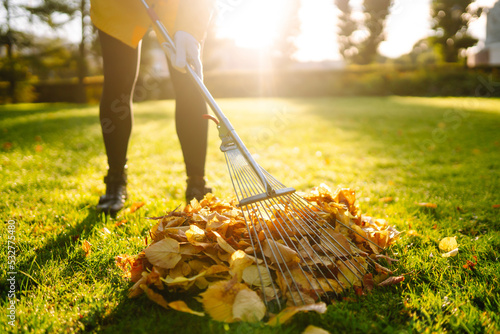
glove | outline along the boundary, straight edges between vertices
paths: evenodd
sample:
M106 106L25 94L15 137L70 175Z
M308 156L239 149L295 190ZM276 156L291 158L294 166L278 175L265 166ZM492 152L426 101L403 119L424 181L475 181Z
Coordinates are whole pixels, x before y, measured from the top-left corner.
M186 65L190 65L194 70L198 77L202 79L202 66L200 52L201 47L199 42L190 34L184 31L177 31L174 36L174 42L176 50L175 52L171 52L170 57L171 63L174 68L182 73L186 73Z

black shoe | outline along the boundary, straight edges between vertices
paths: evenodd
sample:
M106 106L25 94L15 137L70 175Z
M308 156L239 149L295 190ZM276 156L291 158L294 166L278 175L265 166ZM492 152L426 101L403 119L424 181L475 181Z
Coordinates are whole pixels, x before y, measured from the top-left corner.
M185 195L187 204L188 202L189 204L191 200L195 198L199 201L202 200L205 195L212 192L212 188L206 187L206 182L204 178L205 177L188 177L187 182L187 186Z
M97 206L97 210L114 215L124 207L125 201L127 198L127 189L126 191L127 180L126 169L122 172L117 173L115 172L109 171L107 176L104 178L104 182L106 185L106 194L100 197L99 202Z

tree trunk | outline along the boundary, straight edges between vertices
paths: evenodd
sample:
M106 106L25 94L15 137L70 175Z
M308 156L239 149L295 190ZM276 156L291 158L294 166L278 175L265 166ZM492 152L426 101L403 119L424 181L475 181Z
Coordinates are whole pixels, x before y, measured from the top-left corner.
M78 87L79 85L78 93L79 91L78 102L81 103L87 103L85 84L84 80L87 75L86 52L86 33L85 31L87 26L85 20L87 16L87 0L81 0L80 8L81 14L81 31L82 29L81 41L79 47L78 77Z

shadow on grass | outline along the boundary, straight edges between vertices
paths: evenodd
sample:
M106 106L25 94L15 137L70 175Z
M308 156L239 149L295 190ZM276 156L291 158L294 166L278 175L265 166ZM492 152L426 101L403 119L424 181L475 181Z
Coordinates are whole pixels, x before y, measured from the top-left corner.
M32 148L36 144L49 145L63 142L70 148L76 144L80 145L83 143L77 143L89 139L88 134L94 134L94 141L98 136L100 140L101 134L98 107L94 107L85 105L48 105L40 109L32 110L31 105L29 110L20 110L0 111L0 122L9 119L13 124L7 125L0 123L0 144L8 142L13 143L15 148L27 149ZM156 111L151 111L148 106L148 110L140 111L136 117L138 122L150 122L157 121L159 129L174 119L174 113L160 110ZM25 116L36 115L35 117L25 118ZM80 113L87 110L87 113Z
M75 271L71 269L75 260L78 260L78 257L83 257L83 254L75 254L68 249L75 249L81 238L92 230L93 226L97 224L101 219L105 219L103 215L96 212L94 208L89 208L87 216L76 224L62 231L46 242L42 247L35 249L35 254L31 256L19 264L19 270L24 276L20 283L22 290L34 290L38 284L38 281L30 275L32 265L36 262L38 267L42 269L48 265L50 261L59 261L64 268L60 271L63 277L71 276Z

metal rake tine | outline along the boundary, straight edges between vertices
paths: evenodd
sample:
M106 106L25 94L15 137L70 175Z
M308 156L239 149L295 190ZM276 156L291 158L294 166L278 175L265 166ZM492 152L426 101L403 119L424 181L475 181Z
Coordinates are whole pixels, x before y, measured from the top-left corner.
M255 219L257 219L261 229L266 236L266 228L270 234L266 223L262 221L262 216L261 211L258 215L254 213L261 210L256 206L251 206L253 212L247 207L248 216L245 220L248 227L248 220L250 220L255 230ZM242 190L242 184L252 184L248 182L246 183L239 181L243 179L248 177L248 170L246 175L241 175L245 172L238 172L246 170L243 168L234 168L234 163L240 162L236 159L236 161L232 160L231 166L232 166L233 173L232 177L236 178L236 182L240 191L240 193L244 194L248 192L248 190L244 185ZM280 262L276 263L281 274L286 278L286 270L290 276L292 276L290 270L285 262L282 254L279 254L284 264L285 269L281 267ZM263 254L263 247L258 236L258 233L256 232L257 236L256 240L262 253ZM266 269L269 274L269 266L267 263L266 257L264 255L262 257L265 263ZM273 246L270 249L275 259L279 259L278 258L274 251ZM292 290L287 280L284 281L291 292ZM299 288L294 280L293 282L296 289L299 290ZM268 299L267 298L263 289L264 299ZM275 244L274 247L277 251L278 248ZM296 304L294 297L291 295L294 302ZM302 303L305 303L301 295ZM254 252L256 253L255 247ZM276 241L273 239L274 243ZM235 157L238 158L238 156ZM259 273L260 276L260 270Z
M259 218L258 221L266 239L272 255L276 259L278 259L277 252L283 263L277 262L276 264L281 274L286 277L285 272L292 276L290 269L286 263L285 259L279 251L276 240L271 236L273 235L269 228L266 221ZM280 220L286 222L287 218L282 216L278 217L274 211L270 209L271 205L268 203L270 199L262 201L267 207L264 215L258 205L252 205L253 209L253 212L258 212L258 216L262 217L266 216L283 241L289 238L282 235L281 230L275 224L276 221L282 227ZM302 255L299 248L293 243L291 243L292 249L294 249L301 260L309 269L318 286L322 289L325 294L327 294L317 276ZM252 183L248 182L252 177L252 171L244 168L240 168L238 174L243 174L243 176L246 180L248 185ZM302 267L298 266L310 286L314 286L310 279ZM326 282L332 290L336 292L335 288L330 283L325 275L323 274ZM292 281L298 293L300 290L295 281ZM287 280L285 281L290 291L292 291ZM298 294L304 304L305 302L301 294ZM318 298L322 298L317 291L315 291ZM294 303L297 304L292 293L291 295ZM317 269L321 272L319 266L315 263ZM335 277L332 272L328 269L334 278ZM277 202L275 197L272 201ZM269 211L271 211L272 216L269 215ZM288 230L292 230L288 225ZM260 239L259 240L259 246L261 246ZM323 262L321 258L319 259Z
M324 262L316 251L311 247L311 248L314 253L319 259L320 261L323 265L337 282L337 283L341 284L333 273ZM335 289L333 288L327 279L327 278L323 273L323 276L326 280L327 283L330 287L336 293ZM303 239L307 238L299 231L301 230L296 229L299 234L300 234ZM317 279L315 275L318 284L322 289L326 294L326 292L322 287L320 282ZM300 250L294 245L294 247L298 254L300 254ZM302 256L301 257L301 258L308 267L309 269L310 267ZM322 272L317 263L315 263L316 268L321 272ZM303 221L297 221L295 217L292 218L298 223L303 223ZM306 250L303 246L302 248L309 254L308 250ZM275 201L275 198L271 199ZM286 219L282 221L286 222Z
M262 218L263 217L262 213L257 205L253 204L251 206L246 208L248 213L249 218L254 226L254 219L256 219L260 226L260 228L266 237L266 231L271 235L269 228L265 222ZM244 168L240 168L238 173L238 168L234 168L233 171L238 184L241 190L241 183L249 185L249 184L254 184L249 182L243 183L244 180L248 181L252 174L252 171ZM285 261L282 254L280 252L280 256L284 264L284 269L279 262L276 264L283 277L286 277L285 272L292 276L292 274ZM257 233L257 240L264 259L263 247ZM274 258L278 259L274 251L273 247L269 247ZM286 279L285 281L290 292L292 290ZM295 289L300 290L295 281L294 281ZM277 251L278 249L275 243L274 247ZM242 179L242 183L237 181ZM267 260L266 262L266 266L268 269ZM303 303L305 302L300 295ZM295 304L296 304L295 300L292 295ZM273 242L276 243L276 242L273 238ZM269 239L267 236L266 238L268 241Z
M320 217L315 213L311 211L311 214L306 214L308 217L307 221L312 223L308 225L314 232L313 225L315 228L315 233L316 237L322 240L326 241L326 243L334 247L334 250L328 247L330 251L334 254L341 253L337 245L333 244L331 238L322 238L322 233L318 231L318 229L315 225L319 226L320 230L321 228L325 234L328 235L328 232L324 228L324 227L319 224L318 221L323 221L327 223L325 220ZM346 249L337 241L335 240L339 247L347 253L351 253ZM353 273L358 279L362 280L354 271ZM302 198L295 194L291 196L297 196L300 200L304 201ZM338 259L344 262L339 255L337 257ZM300 205L307 209L304 203ZM357 263L361 265L357 260L353 260ZM358 273L362 274L360 270L358 268ZM349 242L347 238L345 239ZM293 202L296 203L298 202Z
M243 216L246 224L247 232L248 230L251 246L252 246L255 259L259 259L257 255L257 248L253 239L254 235L251 230L249 221L252 215L248 214L248 218L245 214ZM265 287L264 282L261 271L261 267L256 260L257 269L262 288L262 292L263 298L267 306L268 303L267 298L265 292ZM236 171L234 164L234 160L231 160L228 156L228 154L225 154L227 163L230 168L230 173L231 180L233 184L234 189L236 189L233 178L233 175L235 175ZM268 275L272 278L272 276L269 270L269 265L267 264L267 260L264 256L262 260L263 260ZM254 227L256 243L258 244L259 249L262 249L259 238L258 237L258 233ZM271 280L271 284L275 297L277 294L276 288L275 286L273 280ZM278 305L281 309L281 304L278 297L277 301ZM237 181L238 187L241 185ZM232 169L233 173L231 173Z

